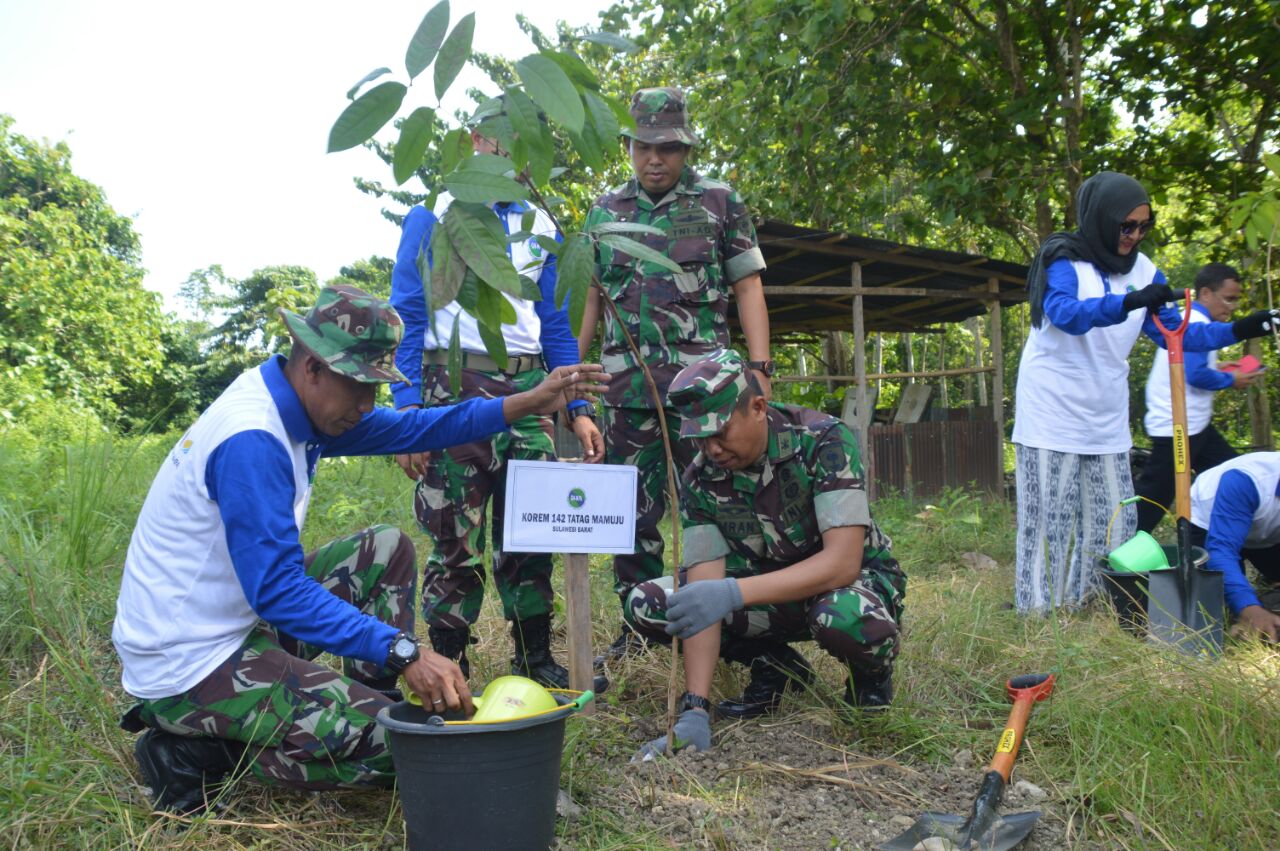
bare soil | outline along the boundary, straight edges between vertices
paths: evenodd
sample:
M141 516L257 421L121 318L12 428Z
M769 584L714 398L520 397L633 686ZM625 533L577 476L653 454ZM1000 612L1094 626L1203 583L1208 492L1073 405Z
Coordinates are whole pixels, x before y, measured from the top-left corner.
M851 728L819 717L828 713L804 711L775 719L716 724L713 749L705 753L683 752L670 759L612 768L620 774L619 785L600 795L574 793L582 805L609 808L657 847L731 849L870 849L908 829L924 809L967 815L986 765L966 751L957 753L950 766L936 767L903 764L891 757L858 752L857 742L848 743ZM1043 814L1023 849L1094 848L1068 835L1065 805L1050 793L1024 787L1007 790L1002 813L1040 810ZM663 733L658 721L638 720L630 730L636 745ZM560 847L574 844L567 837Z

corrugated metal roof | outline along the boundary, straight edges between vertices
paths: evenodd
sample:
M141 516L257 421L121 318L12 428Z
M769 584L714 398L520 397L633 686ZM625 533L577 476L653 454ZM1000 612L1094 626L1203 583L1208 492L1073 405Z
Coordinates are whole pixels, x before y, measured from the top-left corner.
M986 294L990 279L995 279L1002 304L1025 301L1026 266L976 255L907 245L841 233L820 231L765 219L758 224L757 235L769 269L763 274L772 330L776 332L850 330L852 326L852 263L862 263L862 290L890 287L911 290L911 294L878 296L864 292L865 327L869 331L917 331L942 323L957 322L986 312L986 302L948 295L975 291Z

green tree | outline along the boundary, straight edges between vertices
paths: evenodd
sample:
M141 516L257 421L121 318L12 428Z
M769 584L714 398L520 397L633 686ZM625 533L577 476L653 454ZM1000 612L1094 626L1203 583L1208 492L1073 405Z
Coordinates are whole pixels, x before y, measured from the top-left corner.
M0 114L0 370L0 396L10 417L22 420L24 407L56 400L71 411L78 409L112 421L121 413L122 402L146 392L164 367L164 320L158 295L143 289L138 240L129 219L114 212L100 188L72 173L70 148L29 139L12 131L13 119Z
M365 259L361 259L340 268L338 275L328 280L326 285L337 285L344 284L356 287L384 298L389 298L391 289L391 276L395 261L391 258L375 255Z

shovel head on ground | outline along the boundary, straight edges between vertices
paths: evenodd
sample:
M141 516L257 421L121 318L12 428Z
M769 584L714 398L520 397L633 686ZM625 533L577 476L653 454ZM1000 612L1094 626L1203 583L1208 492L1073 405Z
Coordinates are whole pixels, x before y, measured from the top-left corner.
M1150 572L1148 576L1148 608L1149 634L1153 640L1170 644L1189 654L1219 656L1223 648L1224 593L1222 572L1206 570L1193 565L1190 526L1188 519L1179 518L1177 522L1179 556L1176 568Z
M912 827L902 834L878 847L884 851L912 851L919 848L929 851L957 848L966 851L1007 851L1014 848L1029 835L1041 814L1039 810L1005 815L997 815L978 833L974 832L974 818L928 811L923 813ZM942 842L927 843L928 839L938 839Z

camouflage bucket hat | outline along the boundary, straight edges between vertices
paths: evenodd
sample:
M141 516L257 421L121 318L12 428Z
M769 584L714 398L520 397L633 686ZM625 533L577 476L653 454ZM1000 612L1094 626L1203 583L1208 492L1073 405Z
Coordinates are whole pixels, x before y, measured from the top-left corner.
M689 127L683 91L673 87L641 89L634 94L630 108L630 113L637 123L635 129L622 129L622 135L650 144L659 144L669 142L680 142L690 146L698 144L698 138Z
M713 435L725 427L737 406L740 397L749 387L744 361L736 351L722 350L708 358L686 367L675 377L668 391L668 400L681 416L680 437L705 437Z
M396 367L394 361L395 351L403 336L403 322L389 303L347 284L323 287L315 305L304 317L281 308L279 312L297 344L313 355L326 362L333 371L364 383L409 382Z

